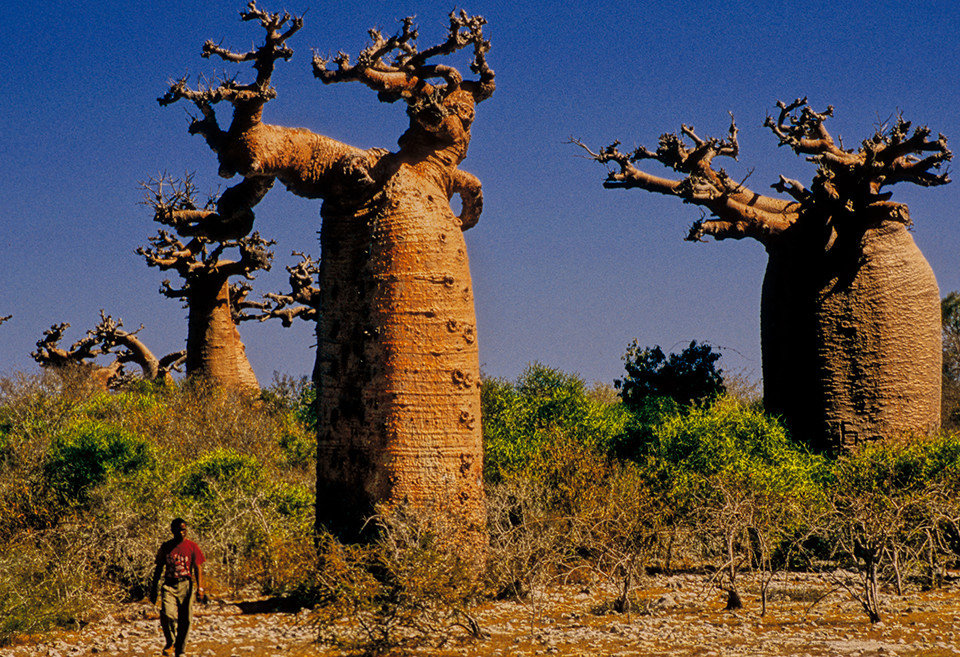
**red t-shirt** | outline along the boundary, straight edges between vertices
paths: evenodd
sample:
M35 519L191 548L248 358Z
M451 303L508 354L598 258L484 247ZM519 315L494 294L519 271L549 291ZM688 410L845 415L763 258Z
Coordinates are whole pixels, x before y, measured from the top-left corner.
M197 544L187 539L177 542L171 540L162 544L156 558L156 565L166 565L165 578L170 579L177 579L191 576L191 570L194 565L199 566L205 562L205 557Z

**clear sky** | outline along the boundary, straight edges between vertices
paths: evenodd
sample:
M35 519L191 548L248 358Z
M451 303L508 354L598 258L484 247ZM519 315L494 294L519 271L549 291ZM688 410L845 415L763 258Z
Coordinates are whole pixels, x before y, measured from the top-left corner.
M655 144L659 135L690 123L703 135L724 135L732 111L740 128L740 161L722 164L735 178L751 174L747 185L766 194L779 173L808 182L813 168L782 147L761 123L777 101L807 95L815 109L836 106L829 130L852 148L895 112L946 135L960 152L960 2L933 0L922 2L500 2L476 0L460 6L485 17L498 90L478 108L470 154L462 166L483 181L486 207L478 225L467 233L476 300L482 370L511 379L534 360L608 384L622 373L621 357L631 339L675 351L697 338L722 348L724 368L760 377L759 298L766 253L756 241L691 244L682 240L699 209L637 190L603 190L604 166L584 159L567 141L572 135L597 148L619 138L626 147ZM148 268L133 251L157 230L138 183L160 173L194 171L202 191L217 190L216 160L201 138L189 136L185 104L162 108L156 102L172 77L229 71L247 79L251 71L200 58L201 44L208 38L240 51L261 38L257 26L239 22L240 1L92 2L9 3L4 9L0 93L0 315L15 315L0 327L0 375L37 370L29 354L45 328L62 320L72 324L64 342L71 343L96 323L101 307L132 329L143 323L142 339L158 354L182 348L186 334L185 309L157 293L164 273ZM450 2L261 0L261 8L305 13L305 26L290 42L296 54L273 75L278 97L266 107L265 122L304 127L361 147L394 147L407 122L402 106L379 104L375 93L358 84L324 86L310 74L311 51L356 53L367 44L366 30L374 25L391 34L404 15L416 14L423 48L443 39ZM942 294L960 288L960 180L941 188L894 187L894 199L910 204L914 237L937 274ZM257 209L257 230L278 242L273 270L254 281L255 293L284 289L293 249L318 254L319 202L296 198L278 185ZM246 323L240 329L258 377L268 384L273 372L307 375L313 365L312 327Z

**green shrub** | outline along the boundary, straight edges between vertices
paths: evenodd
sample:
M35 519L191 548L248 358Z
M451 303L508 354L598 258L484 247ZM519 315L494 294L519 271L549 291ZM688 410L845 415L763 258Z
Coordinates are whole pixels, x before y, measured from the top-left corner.
M218 448L203 455L187 466L179 491L181 495L202 502L215 498L229 491L248 493L256 491L264 482L263 465L256 457L238 452L229 448Z
M790 441L784 429L773 419L751 406L744 406L730 398L722 398L712 406L692 408L689 412L671 417L654 429L655 444L649 453L646 466L668 500L674 526L685 526L701 541L706 557L725 565L718 573L719 586L728 592L728 608L738 608L741 603L737 581L738 564L742 563L759 568L772 576L777 555L794 551L802 541L804 525L824 504L822 483L826 475L826 461ZM765 587L762 596L765 609Z
M544 452L552 449L558 439L570 442L585 450L605 452L618 442L632 420L618 401L610 402L591 395L580 377L535 363L526 368L515 383L499 379L484 379L481 392L485 458L484 469L486 481L495 482L511 474L521 472Z
M942 433L931 436L907 436L868 443L836 460L829 489L831 512L821 528L821 538L835 549L833 557L852 567L859 577L855 585L845 585L853 598L859 602L872 621L880 620L880 583L890 581L900 594L909 576L917 577L928 586L939 586L945 561L956 557L954 543L960 515L960 434Z
M57 436L52 443L44 468L46 483L62 500L71 505L83 504L89 490L112 475L127 475L152 466L155 461L151 448L145 439L120 427L93 420L81 420Z

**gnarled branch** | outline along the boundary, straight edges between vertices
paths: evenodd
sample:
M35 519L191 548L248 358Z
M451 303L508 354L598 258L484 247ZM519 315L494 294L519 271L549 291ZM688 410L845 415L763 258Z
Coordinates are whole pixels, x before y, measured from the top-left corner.
M765 243L805 217L841 232L848 223L862 226L884 221L909 223L909 214L904 205L890 202L890 193L881 193L882 188L902 181L928 186L949 183L949 176L939 168L953 157L942 134L932 140L930 129L922 127L910 132L911 124L900 117L890 129L880 129L856 151L847 151L833 139L824 124L833 114L833 106L820 113L809 108L806 97L787 103L777 100L778 118L767 116L765 123L783 144L818 165L818 170L809 188L795 180L782 176L770 187L791 197L787 200L760 195L735 182L721 169L713 169L712 162L716 156L738 157L737 128L733 119L726 139L702 139L691 126L683 125L680 133L663 135L655 152L640 146L630 154L620 151L618 141L596 153L574 139L595 161L615 165L603 185L609 188L638 188L681 197L684 201L710 209L715 219L696 221L687 238L698 241L708 234L716 239L752 237ZM686 177L676 180L654 176L638 169L634 164L643 160L656 160Z
M290 291L286 293L265 293L262 297L262 301L256 302L245 299L249 289L243 292L234 315L236 321L244 321L251 320L264 321L278 317L284 327L290 327L294 319L302 319L315 322L319 315L320 301L320 290L316 283L316 278L319 271L319 264L308 255L294 250L293 255L302 258L298 264L286 267L289 274ZM257 310L250 314L249 310Z
M380 93L381 100L392 102L402 98L412 105L436 93L446 97L461 87L472 94L476 103L491 96L495 87L494 72L486 61L486 54L490 48L490 42L484 38L482 29L486 22L482 16L470 16L464 11L451 13L447 40L420 52L417 47L418 33L411 16L404 18L398 33L386 39L376 28L369 31L371 44L359 53L355 64L351 64L349 55L341 52L330 60L315 53L313 60L314 75L325 84L349 81L360 81ZM475 55L469 67L479 77L476 81L465 81L461 73L452 66L428 63L431 59L456 52L471 46ZM442 80L441 85L432 85L428 80ZM327 67L331 62L337 66L334 70Z
M579 140L571 138L570 142L581 147L591 159L618 167L610 171L604 185L608 188L638 188L658 193L678 196L685 202L705 207L716 217L716 221L698 221L690 229L687 240L698 241L708 235L718 239L739 239L750 236L763 242L787 229L797 218L797 204L761 195L746 188L743 183L734 181L724 170L713 168L713 161L717 156L736 159L739 155L738 130L732 114L727 136L722 139L700 137L692 126L682 125L680 134L665 134L660 137L657 151L652 151L642 146L629 153L621 152L619 140L595 153ZM652 175L638 168L635 163L647 160L655 160L686 177L679 180Z

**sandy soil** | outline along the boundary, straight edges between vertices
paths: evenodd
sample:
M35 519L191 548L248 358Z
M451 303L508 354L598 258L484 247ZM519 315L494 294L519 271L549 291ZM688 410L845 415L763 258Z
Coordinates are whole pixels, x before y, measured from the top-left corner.
M526 601L489 601L474 611L487 637L478 641L454 634L442 647L430 646L417 650L417 654L451 656L602 655L631 656L682 655L713 657L740 655L762 656L941 657L960 655L960 581L934 591L911 590L901 597L886 592L882 623L870 624L858 604L843 592L832 592L829 583L812 575L784 575L773 585L767 615L761 616L756 583L746 582L743 611L724 612L725 597L696 574L652 577L638 588L638 611L628 615L604 612L613 596L600 585L555 585ZM207 657L334 656L342 653L313 644L314 632L307 620L307 614L277 611L263 601L232 602L219 600L200 608L187 654ZM117 608L111 615L78 631L61 633L0 650L2 657L63 657L92 654L113 657L159 655L162 642L155 608L139 602Z

